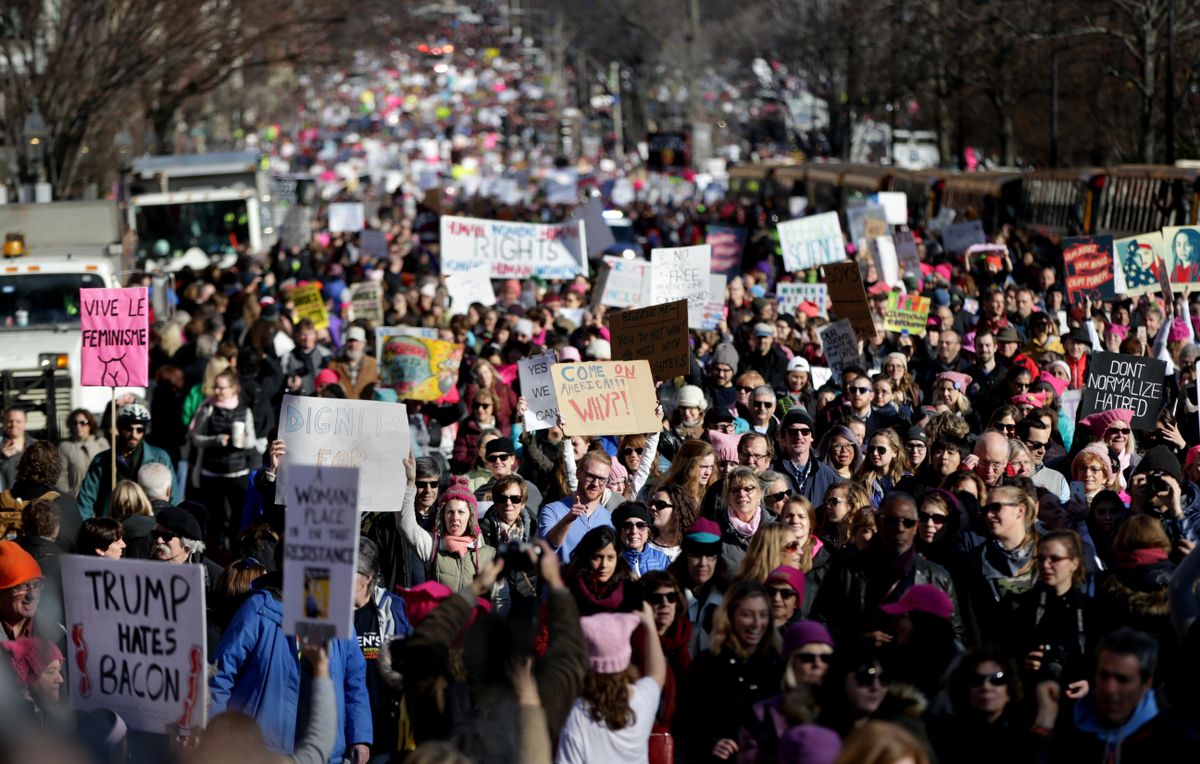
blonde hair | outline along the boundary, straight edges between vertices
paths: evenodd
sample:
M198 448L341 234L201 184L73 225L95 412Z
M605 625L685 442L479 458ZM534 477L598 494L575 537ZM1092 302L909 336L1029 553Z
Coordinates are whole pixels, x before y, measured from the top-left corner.
M229 369L231 363L225 358L214 354L208 361L206 365L203 380L201 386L202 393L206 398L213 397L215 393L214 385L218 376Z
M800 570L806 574L812 569L813 559L813 548L817 539L816 528L816 512L811 502L806 497L798 495L788 496L784 504L783 512L787 512L790 507L798 505L807 517L809 531L801 550Z
M721 605L717 608L712 626L709 651L718 656L726 646L740 658L747 659L754 653L765 655L773 649L778 651L781 642L774 621L769 594L763 583L752 581L740 581L732 585L725 594ZM768 617L768 629L761 641L752 650L742 644L735 631L730 615L743 601L758 598L765 600Z
M923 745L910 733L898 724L882 721L870 721L853 731L845 738L844 745L834 764L899 764L899 762L911 762L915 764L930 764L930 758Z
M110 514L115 517L140 516L154 517L153 507L146 493L138 483L130 480L121 480L112 491L110 506Z
M752 581L763 584L770 573L782 564L784 545L796 539L793 531L787 526L773 523L761 525L756 533L752 536L745 556L740 564L734 577L734 581Z
M911 472L908 456L897 432L889 427L877 431L868 438L868 442L864 444L864 453L865 457L853 479L864 486L873 486L881 477L890 477L894 483L900 480L907 472ZM894 453L893 459L886 471L881 471L874 467L870 460L868 450L871 446L869 442L877 438L881 438L887 441L887 445Z

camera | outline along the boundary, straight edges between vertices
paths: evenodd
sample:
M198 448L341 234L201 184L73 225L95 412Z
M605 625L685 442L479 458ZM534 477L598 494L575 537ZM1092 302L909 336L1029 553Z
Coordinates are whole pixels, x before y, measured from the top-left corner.
M1039 647L1043 655L1041 662L1041 668L1039 672L1039 678L1061 682L1063 678L1069 658L1069 654L1066 648L1060 645L1052 645L1046 644Z
M497 556L504 561L504 572L536 572L538 561L542 553L542 547L533 544L522 542L508 542L498 545ZM533 554L531 559L531 550Z

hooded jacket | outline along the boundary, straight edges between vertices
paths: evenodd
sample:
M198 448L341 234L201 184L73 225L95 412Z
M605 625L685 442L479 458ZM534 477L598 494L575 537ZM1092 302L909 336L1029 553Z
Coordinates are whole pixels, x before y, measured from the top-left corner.
M1087 696L1075 706L1072 726L1053 737L1034 736L1034 755L1031 761L1041 764L1062 761L1078 762L1082 764L1138 764L1188 760L1200 747L1200 734L1168 714L1159 711L1153 691L1146 691L1127 723L1115 728L1102 727L1097 717L1094 695Z
M282 631L283 609L279 577L270 574L255 582L251 594L238 610L211 657L214 671L209 681L210 718L228 709L240 711L256 720L269 749L290 754L297 740L297 721L308 716L301 712L301 668L296 640ZM351 638L331 640L328 645L330 677L335 688L338 722L331 764L341 761L342 751L354 744L371 744L373 740L372 715L366 684L366 664L353 632Z

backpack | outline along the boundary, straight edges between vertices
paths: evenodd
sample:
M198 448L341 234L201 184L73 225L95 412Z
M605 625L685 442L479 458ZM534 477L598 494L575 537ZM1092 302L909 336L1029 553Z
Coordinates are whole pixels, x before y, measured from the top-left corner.
M21 515L24 508L34 501L42 499L55 500L61 495L55 491L49 491L34 499L17 499L9 488L0 493L0 538L9 539L14 539L20 532L22 525Z

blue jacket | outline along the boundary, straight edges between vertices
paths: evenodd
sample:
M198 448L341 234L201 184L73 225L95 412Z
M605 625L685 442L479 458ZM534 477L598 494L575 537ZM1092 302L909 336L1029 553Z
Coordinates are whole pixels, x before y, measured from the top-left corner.
M293 751L300 712L301 671L296 640L282 632L283 605L268 589L258 587L239 608L211 658L216 670L209 683L211 705L210 718L228 709L240 711L255 719L270 749L289 754ZM366 663L355 638L337 639L329 643L329 670L336 694L338 722L331 764L340 762L344 750L350 745L373 742L372 715L366 684Z
M660 550L647 545L641 553L627 547L622 549L621 554L635 572L640 577L651 571L666 570L670 564L670 558Z

